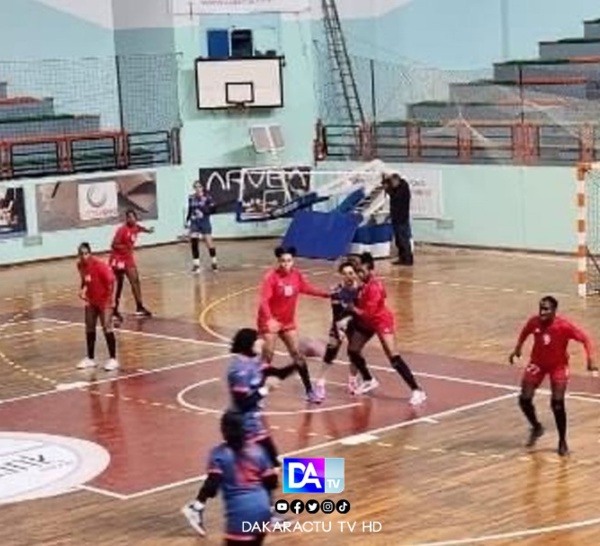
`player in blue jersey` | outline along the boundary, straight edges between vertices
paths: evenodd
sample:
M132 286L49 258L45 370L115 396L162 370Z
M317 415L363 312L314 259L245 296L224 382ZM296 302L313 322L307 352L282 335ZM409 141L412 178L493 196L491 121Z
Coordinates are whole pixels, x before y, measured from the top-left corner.
M326 397L326 375L332 364L338 355L352 317L351 307L355 304L360 287L360 282L354 264L349 260L345 260L340 264L338 271L342 278L340 283L333 288L331 298L332 319L328 342L323 359L323 364L320 377L317 381L316 394L322 401ZM355 395L358 387L357 378L357 369L351 365L348 383L348 392Z
M269 393L270 389L268 385L269 378L283 380L298 371L298 364L291 364L281 367L276 367L263 363L261 355L263 342L257 330L248 328L243 328L234 335L231 346L232 359L228 369L227 380L231 398L232 410L238 412L242 418L246 441L260 445L267 454L271 465L275 468L280 466L277 450L264 419L263 413L264 399ZM272 523L282 519L272 507Z
M271 491L277 488L278 482L277 474L267 454L259 445L246 442L242 415L229 409L223 416L221 422L221 430L225 442L214 448L210 453L206 478L195 501L185 506L182 512L190 524L200 535L205 536L204 513L207 500L214 497L221 491L223 496L225 508L225 546L262 546L265 536L264 529L268 526L271 519L270 498Z
M210 217L216 210L215 204L212 198L206 191L204 187L200 181L196 181L193 186L194 192L188 197L188 207L186 219L186 226L189 231L190 242L193 261L193 272L198 273L200 269L199 240L203 239L211 258L211 263L213 271L217 271L218 267L216 252L212 237L212 226Z
M278 453L263 418L263 412L264 398L269 394L268 378L273 377L283 380L297 371L298 365L292 364L281 367L275 367L262 363L262 341L257 330L248 328L243 328L236 333L232 340L231 349L232 359L228 369L227 380L232 402L232 409L242 414L247 441L259 443L269 455L273 466L280 466L278 459Z

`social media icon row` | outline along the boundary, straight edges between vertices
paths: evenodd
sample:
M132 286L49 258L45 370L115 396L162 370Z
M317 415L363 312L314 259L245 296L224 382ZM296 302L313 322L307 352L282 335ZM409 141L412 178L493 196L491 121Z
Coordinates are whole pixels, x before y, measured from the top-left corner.
M306 508L306 513L313 514L319 512L319 508L324 514L332 514L336 509L338 513L345 514L349 512L351 508L350 504L347 500L342 499L335 503L331 500L325 500L321 502L312 499L305 502L298 499L296 499L289 502L282 500L276 501L275 508L279 514L285 514L290 511L297 515L303 513Z

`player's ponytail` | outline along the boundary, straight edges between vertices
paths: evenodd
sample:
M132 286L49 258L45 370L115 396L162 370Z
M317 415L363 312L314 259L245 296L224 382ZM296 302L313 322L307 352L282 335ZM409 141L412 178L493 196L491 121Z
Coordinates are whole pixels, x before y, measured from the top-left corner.
M223 414L221 421L221 431L224 439L228 447L232 449L237 455L243 450L245 443L245 435L242 418L241 414L232 410L229 410Z
M369 270L373 270L374 268L374 259L371 253L367 252L363 252L360 257L360 260L363 265L366 265Z

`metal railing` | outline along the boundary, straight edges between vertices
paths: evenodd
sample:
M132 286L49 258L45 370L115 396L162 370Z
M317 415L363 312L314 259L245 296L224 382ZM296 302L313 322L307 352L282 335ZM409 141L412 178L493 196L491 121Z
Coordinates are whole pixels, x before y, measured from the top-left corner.
M179 129L168 131L130 133L123 131L103 131L66 135L34 136L0 140L0 179L12 179L81 173L96 171L108 171L149 167L181 163L179 135Z
M486 163L507 164L572 165L580 161L589 162L600 158L600 132L596 123L583 123L558 125L530 122L504 122L500 121L478 122L458 120L444 124L421 122L388 122L357 127L345 125L329 125L317 124L317 134L314 145L315 161L332 160L369 160L376 158L391 162Z

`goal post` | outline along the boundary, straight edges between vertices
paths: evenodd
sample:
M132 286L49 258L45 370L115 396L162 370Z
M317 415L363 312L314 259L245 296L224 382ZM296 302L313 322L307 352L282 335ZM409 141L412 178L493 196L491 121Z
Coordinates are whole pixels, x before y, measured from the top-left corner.
M582 162L577 165L576 177L577 185L577 195L576 199L577 211L577 275L578 295L584 297L600 293L600 162Z

